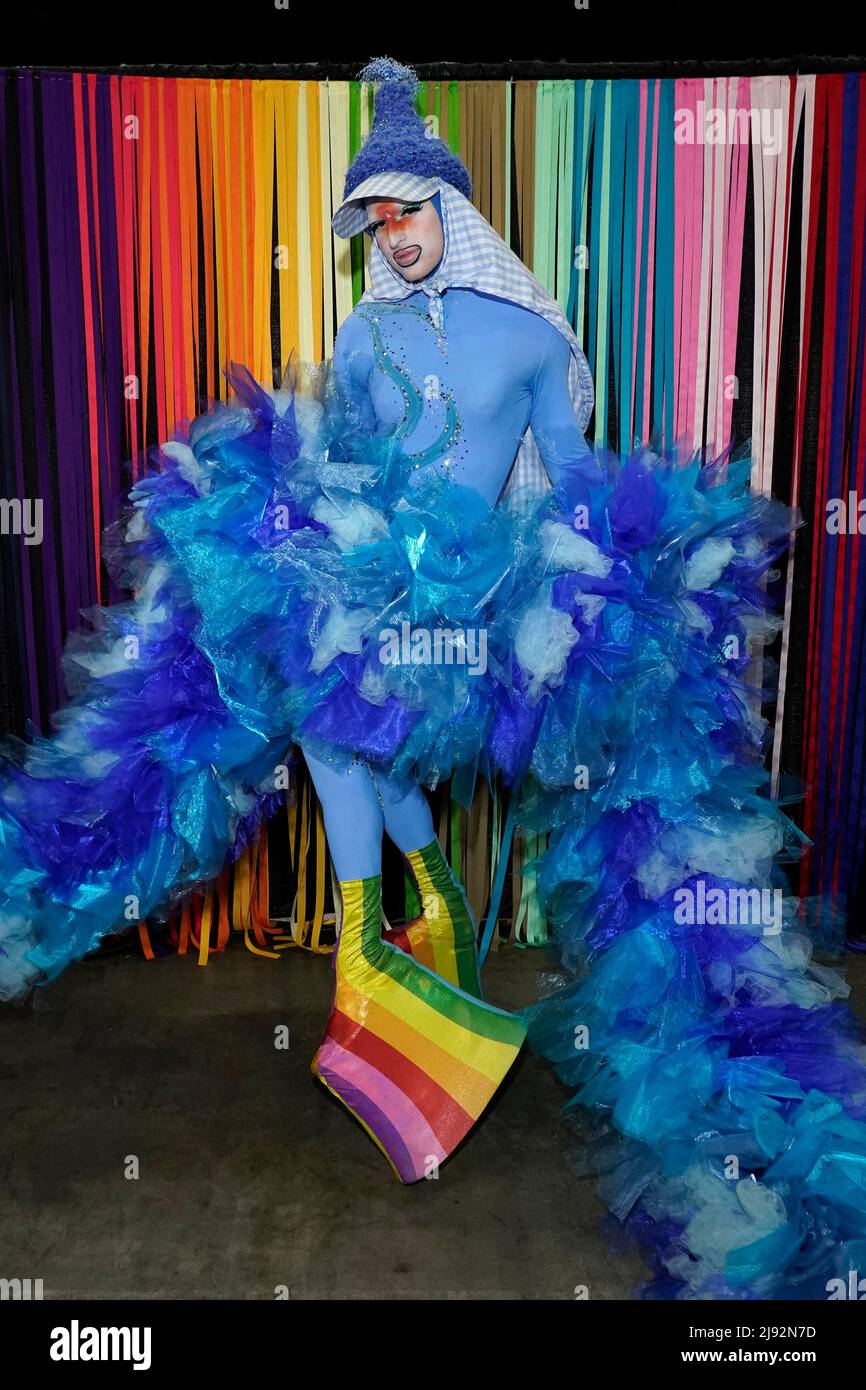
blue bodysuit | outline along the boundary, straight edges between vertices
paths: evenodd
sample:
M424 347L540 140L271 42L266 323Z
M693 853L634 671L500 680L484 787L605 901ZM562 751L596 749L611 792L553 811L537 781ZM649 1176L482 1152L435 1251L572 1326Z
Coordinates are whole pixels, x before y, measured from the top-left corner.
M378 366L373 349L376 335L398 369L405 371L424 394L424 412L403 445L410 454L422 456L442 439L451 437L446 456L430 466L447 467L452 480L475 489L493 506L497 502L511 470L524 432L530 426L549 477L555 483L569 463L590 452L575 416L567 382L572 349L560 332L541 315L514 303L470 289L448 288L443 292L443 334L438 335L428 312L426 295L420 290L397 302L361 302L340 328L335 344L334 365L337 381L366 411L365 425L373 431L391 431L404 415L403 399L398 384Z
M404 451L418 458L418 477L426 467L444 469L455 482L476 489L493 508L502 494L525 431L529 425L548 475L554 485L571 463L590 452L576 419L568 385L571 346L555 327L534 311L474 290L449 287L442 293L443 331L438 333L428 311L428 298L420 289L401 301L361 301L337 334L333 359L336 384L362 411L362 424L373 432L390 432L404 417L405 405L398 383L376 362L376 346L424 392L422 416L403 442ZM427 799L412 778L387 777L360 760L342 772L303 750L318 793L335 870L340 880L370 877L380 871L383 828L404 854L429 845L435 835ZM449 447L442 455L443 435ZM425 451L435 456L425 464Z

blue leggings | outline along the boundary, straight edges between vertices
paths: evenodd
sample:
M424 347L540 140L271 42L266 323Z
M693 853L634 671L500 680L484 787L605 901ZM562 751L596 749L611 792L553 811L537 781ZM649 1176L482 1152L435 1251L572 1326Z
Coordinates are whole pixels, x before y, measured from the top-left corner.
M423 791L411 777L384 776L359 757L343 771L324 763L305 749L304 754L321 805L328 843L337 878L342 881L372 877L381 873L383 829L403 853L427 847L435 837L431 812Z

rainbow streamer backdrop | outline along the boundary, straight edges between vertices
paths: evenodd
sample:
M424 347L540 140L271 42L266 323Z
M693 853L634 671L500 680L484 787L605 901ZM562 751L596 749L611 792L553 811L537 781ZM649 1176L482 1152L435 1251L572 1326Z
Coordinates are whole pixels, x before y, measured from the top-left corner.
M808 785L801 823L816 845L801 867L804 891L829 891L853 907L863 889L866 560L856 521L838 535L825 525L828 501L866 496L866 402L862 386L866 340L866 76L848 75L746 78L422 83L418 106L469 165L478 206L559 300L583 343L598 386L592 437L625 450L636 436L714 445L753 439L755 486L801 506L807 520L783 575L784 624L774 656L781 666L772 755L775 778L797 773ZM2 498L43 498L44 539L29 547L20 535L0 535L0 721L9 729L43 728L64 697L60 657L64 638L89 604L119 599L101 562L100 535L152 446L225 389L221 365L240 360L263 380L288 359L321 360L364 287L363 247L334 240L329 225L348 163L370 125L371 92L357 83L122 76L23 71L0 73L2 472ZM284 942L318 947L327 899L322 819L304 787L288 824L298 898ZM498 801L480 793L471 815L440 802L440 837L481 911L495 872L502 818ZM267 836L233 870L232 917L243 923L250 947L270 956ZM176 947L196 943L201 961L228 939L227 884L185 910ZM527 942L545 938L536 901L519 883L520 857L534 845L515 848L512 932ZM713 120L734 137L707 138Z

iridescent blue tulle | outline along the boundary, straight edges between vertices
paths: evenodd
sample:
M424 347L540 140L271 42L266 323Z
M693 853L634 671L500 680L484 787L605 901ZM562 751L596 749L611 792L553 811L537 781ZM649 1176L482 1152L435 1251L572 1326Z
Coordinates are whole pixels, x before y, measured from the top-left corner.
M803 838L769 795L762 765L767 729L747 680L750 657L775 627L764 590L768 569L787 544L793 520L785 507L749 493L750 460L687 461L646 451L581 459L547 498L490 511L478 495L433 469L414 469L399 432L373 437L356 428L351 408L264 391L238 370L235 403L197 416L186 439L163 446L163 470L139 482L108 549L117 574L136 588L133 602L91 613L93 632L72 637L65 658L72 700L57 717L53 737L10 749L0 797L0 998L17 998L93 948L103 935L174 905L192 885L213 877L275 808L296 741L337 763L357 750L387 769L409 770L429 785L453 774L466 797L477 774L503 776L524 826L551 831L549 850L531 867L573 981L528 1010L531 1043L551 1060L598 1130L584 1154L614 1215L636 1236L655 1270L651 1297L825 1298L828 1280L866 1262L866 1053L838 973L814 964L806 908L788 895L780 863L800 853ZM390 635L447 633L449 660L384 659ZM484 662L467 660L466 633L484 633Z
M769 796L762 760L768 732L746 680L750 651L776 628L761 581L786 543L793 520L783 507L748 492L749 459L703 466L637 456L612 465L611 486L592 496L588 533L615 562L604 581L566 574L558 583L555 600L569 611L574 593L600 595L605 603L572 652L566 678L548 700L521 813L525 824L554 827L548 850L532 867L574 982L527 1010L530 1044L552 1061L597 1130L582 1152L585 1169L601 1175L600 1189L611 1211L633 1233L655 1274L647 1296L691 1298L827 1298L829 1280L864 1266L866 1228L866 1058L861 1025L838 999L849 992L839 973L812 962L812 905L791 898L780 865L800 852L804 838ZM586 772L569 787L570 768Z

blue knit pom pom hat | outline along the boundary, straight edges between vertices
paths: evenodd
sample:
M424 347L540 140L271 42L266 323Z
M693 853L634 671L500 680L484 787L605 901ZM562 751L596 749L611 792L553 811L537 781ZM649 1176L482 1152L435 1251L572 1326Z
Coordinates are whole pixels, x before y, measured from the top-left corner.
M342 203L332 219L332 227L336 235L347 238L364 229L368 221L364 200L375 196L413 200L431 197L443 179L470 200L472 187L468 169L441 139L434 137L416 111L414 103L419 84L415 71L388 57L372 59L359 75L360 80L377 84L374 102L374 119L369 135L347 172Z

